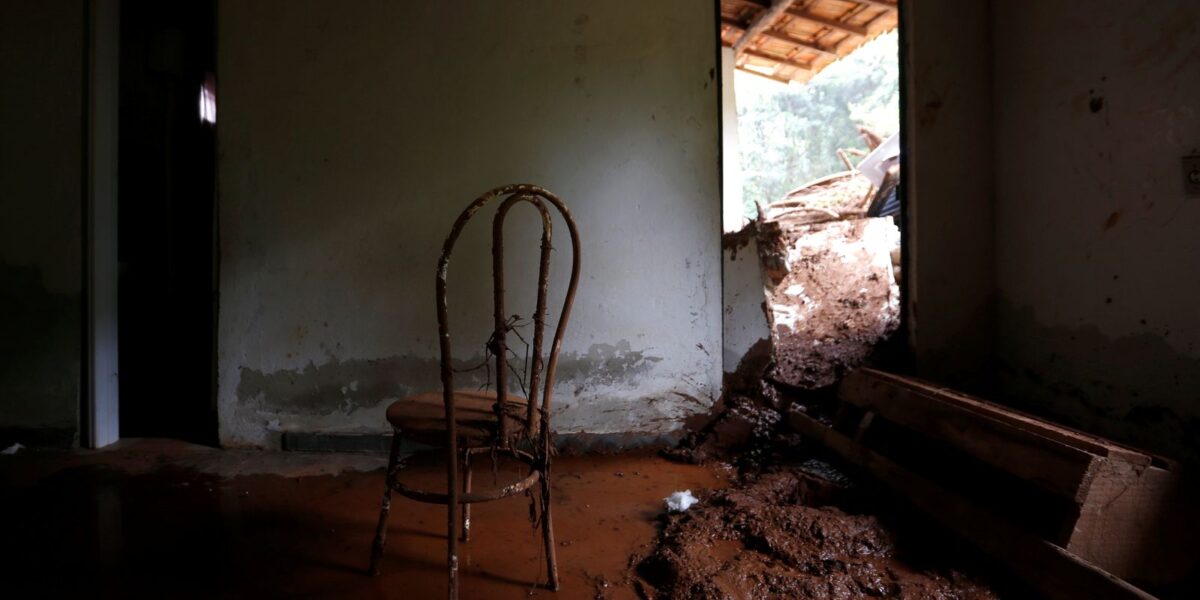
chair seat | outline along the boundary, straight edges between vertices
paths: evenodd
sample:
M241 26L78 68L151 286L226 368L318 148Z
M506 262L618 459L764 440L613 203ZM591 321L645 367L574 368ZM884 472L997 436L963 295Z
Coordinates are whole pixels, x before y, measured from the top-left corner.
M441 391L420 393L394 402L387 409L386 418L405 438L435 446L446 446L446 427L444 397ZM456 429L459 445L466 447L480 447L490 445L498 429L498 422L494 407L498 397L494 391L477 391L455 390L455 411ZM528 402L526 398L510 394L506 396L504 413L508 432L517 438L524 437Z

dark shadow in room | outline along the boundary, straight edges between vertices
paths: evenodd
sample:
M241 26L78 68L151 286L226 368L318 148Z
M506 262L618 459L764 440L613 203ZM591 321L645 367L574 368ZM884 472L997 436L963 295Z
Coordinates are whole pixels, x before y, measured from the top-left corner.
M121 13L119 167L119 371L121 375L120 437L166 437L206 444L217 444L215 401L215 97L215 3L211 0L162 3L144 0L125 0Z

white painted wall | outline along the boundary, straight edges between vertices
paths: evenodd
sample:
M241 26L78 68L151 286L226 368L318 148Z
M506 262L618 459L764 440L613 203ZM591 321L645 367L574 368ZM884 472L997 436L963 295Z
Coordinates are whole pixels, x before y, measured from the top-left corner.
M917 371L921 376L969 387L985 385L992 351L992 295L994 280L992 149L992 57L989 3L952 0L906 0L902 7L904 23L908 29L904 53L907 100L906 167L908 262L903 269L908 291L908 333Z
M228 445L270 445L269 423L301 431L384 430L383 408L396 397L419 388L437 389L433 270L442 239L460 208L490 187L512 182L536 182L559 194L573 209L583 236L583 278L560 368L555 425L560 432L652 433L676 430L685 416L707 409L719 392L721 371L720 202L714 9L683 0L648 3L522 2L333 3L313 1L223 2L219 5L221 290L219 337L219 407L221 440ZM456 354L465 360L480 353L490 325L486 224L475 224L461 243L450 274ZM511 269L520 272L534 265L536 240L517 253L518 217L532 217L523 207L510 220ZM566 230L559 224L554 294L566 276ZM513 312L531 313L532 288L510 299Z
M759 263L758 249L756 236L749 234L735 235L727 234L723 255L724 280L723 285L724 322L723 329L722 363L724 372L734 373L742 360L755 344L770 337L770 331L766 313L764 284Z
M735 85L736 55L732 48L722 46L720 50L721 62L722 162L722 179L723 231L728 232L738 231L748 223L743 205L743 181L739 147L738 114Z
M1080 425L1181 457L1200 458L1200 206L1200 199L1184 197L1179 157L1200 151L1200 4L1191 1L1097 0L1081 13L1077 2L1031 0L995 3L996 218L999 355L1007 395L1067 417Z

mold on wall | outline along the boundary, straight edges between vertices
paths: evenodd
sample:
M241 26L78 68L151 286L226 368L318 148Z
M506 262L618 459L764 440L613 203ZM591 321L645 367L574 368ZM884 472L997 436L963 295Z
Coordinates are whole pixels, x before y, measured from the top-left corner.
M83 7L78 1L57 0L33 3L0 3L0 174L0 445L15 442L69 445L76 436L80 387L82 247L81 199Z
M483 191L508 182L539 183L562 197L573 211L583 239L582 280L564 345L555 399L555 428L561 433L611 434L673 432L687 416L706 410L720 392L721 358L719 132L713 11L675 0L641 5L576 1L431 3L221 2L218 13L220 94L219 155L221 264L218 375L221 440L226 445L271 445L275 429L385 431L385 405L413 389L438 389L433 280L442 240L458 212ZM451 329L456 358L466 364L481 357L492 319L488 223L470 224L450 264ZM508 221L506 248L510 278L509 311L528 317L533 304L537 219L519 207ZM561 298L568 269L565 225L557 219L551 298Z
M1200 309L1200 277L1196 276L1200 245L1200 202L1185 197L1178 157L1200 151L1200 68L1200 5L1190 2L1099 0L1083 15L1073 3L1058 0L993 3L995 56L997 290L1000 298L997 351L1003 393L1012 400L1098 432L1179 458L1200 459Z

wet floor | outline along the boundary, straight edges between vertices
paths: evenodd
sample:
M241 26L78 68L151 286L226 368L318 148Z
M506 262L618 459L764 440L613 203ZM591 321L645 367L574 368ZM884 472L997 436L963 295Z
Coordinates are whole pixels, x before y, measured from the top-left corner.
M78 594L93 597L294 597L443 598L445 593L445 508L394 496L389 539L380 578L366 577L365 570L381 494L383 472L377 457L224 452L167 442L140 441L108 453L30 454L0 459L0 572L12 597L59 597ZM645 452L612 456L560 457L555 462L553 504L562 590L555 594L534 585L546 579L540 534L529 523L529 500L523 496L474 506L471 541L461 545L462 598L635 598L627 579L630 557L652 542L664 497L676 490L722 488L728 483L725 471L669 462ZM401 475L405 483L432 489L444 484L444 469L438 461L415 456ZM475 473L476 490L492 482L492 469L485 459ZM501 464L495 475L501 484L520 473L517 466Z

